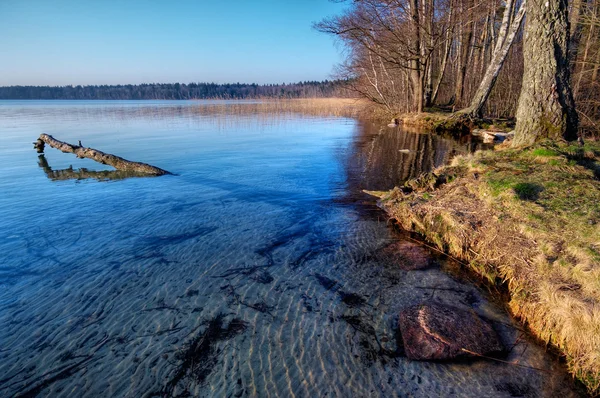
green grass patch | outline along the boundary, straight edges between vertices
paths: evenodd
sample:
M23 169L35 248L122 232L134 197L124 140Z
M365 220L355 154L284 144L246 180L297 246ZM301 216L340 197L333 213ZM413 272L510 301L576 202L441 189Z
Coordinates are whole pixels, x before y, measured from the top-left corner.
M552 159L548 161L548 165L551 166L558 166L562 164L564 162L559 159Z
M521 183L517 183L512 187L519 199L524 200L537 200L540 192L544 190L544 186L534 183L525 182Z
M512 188L515 183L514 179L488 173L486 181L490 189L492 196L497 196L512 189Z

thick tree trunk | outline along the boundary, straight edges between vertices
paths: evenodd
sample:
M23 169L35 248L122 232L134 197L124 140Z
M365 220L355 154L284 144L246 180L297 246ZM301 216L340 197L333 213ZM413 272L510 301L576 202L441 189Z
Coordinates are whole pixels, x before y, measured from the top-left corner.
M150 165L145 163L129 161L120 157L94 149L81 146L81 144L77 145L73 145L56 139L49 135L45 134L41 134L39 139L54 148L66 153L73 153L80 158L88 158L113 167L118 170L128 171L150 175L160 176L161 175L172 174L167 171Z
M569 63L568 56L569 26L567 14L567 0L528 0L527 20L525 27L524 50L524 71L522 87L517 112L517 122L513 146L526 146L544 138L573 140L577 139L578 119L569 80Z
M513 1L509 0L505 9L505 13L499 34L498 39L491 61L481 82L468 108L460 111L473 117L480 117L484 106L494 86L501 69L523 19L526 9L526 0L523 1L514 19L512 18L513 8Z

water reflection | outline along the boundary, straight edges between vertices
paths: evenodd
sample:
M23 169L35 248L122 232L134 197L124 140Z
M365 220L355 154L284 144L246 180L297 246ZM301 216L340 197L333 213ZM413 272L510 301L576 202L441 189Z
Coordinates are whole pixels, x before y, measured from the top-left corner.
M481 141L474 140L469 136L463 137L461 141L452 138L414 130L409 130L402 127L391 128L384 128L373 122L359 121L359 129L360 133L353 142L352 156L347 157L346 169L350 180L358 184L351 191L363 189L372 190L387 190L399 185L407 180L446 164L456 155L470 153L476 150L487 148Z
M106 170L96 171L85 168L75 169L71 166L67 169L53 170L48 163L47 158L43 155L38 155L38 165L44 172L49 179L53 181L75 180L94 179L101 181L124 180L122 179L131 178L154 177L145 173L138 173L134 171L124 170Z
M358 211L368 217L381 216L379 209L375 207L373 197L363 193L363 190L388 190L401 185L409 179L415 178L424 173L429 172L447 163L456 155L471 153L477 150L490 148L491 146L469 136L463 137L459 140L449 136L445 136L397 127L393 128L383 127L379 124L363 120L358 120L356 132L348 150L339 153L339 160L344 166L345 178L340 196L336 200L341 203L360 204Z

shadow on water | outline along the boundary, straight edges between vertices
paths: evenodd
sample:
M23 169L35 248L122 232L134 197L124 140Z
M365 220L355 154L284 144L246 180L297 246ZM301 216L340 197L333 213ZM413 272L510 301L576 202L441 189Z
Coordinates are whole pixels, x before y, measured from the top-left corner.
M49 179L53 181L75 180L94 179L100 181L123 180L129 178L156 177L151 175L150 175L133 171L119 170L107 170L99 171L89 170L85 168L75 169L71 167L67 169L55 170L52 169L44 155L38 155L38 165L44 172Z

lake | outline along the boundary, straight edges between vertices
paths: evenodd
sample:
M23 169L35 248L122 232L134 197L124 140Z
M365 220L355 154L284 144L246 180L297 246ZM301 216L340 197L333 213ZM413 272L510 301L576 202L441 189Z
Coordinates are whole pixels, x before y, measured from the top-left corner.
M230 396L305 397L328 396L455 396L488 397L576 395L563 366L524 334L502 308L457 270L456 263L416 243L411 237L397 231L362 189L384 190L447 162L454 154L471 152L480 145L341 117L311 116L290 112L269 113L253 111L253 101L0 101L0 396ZM397 330L398 314L404 308L427 300L472 309L489 320L510 350L504 361L518 362L519 366L487 359L447 362L417 362L406 359ZM42 157L31 146L41 133L163 168L175 175L143 178L125 178L108 167L47 147ZM427 266L415 270L414 263L425 261Z

